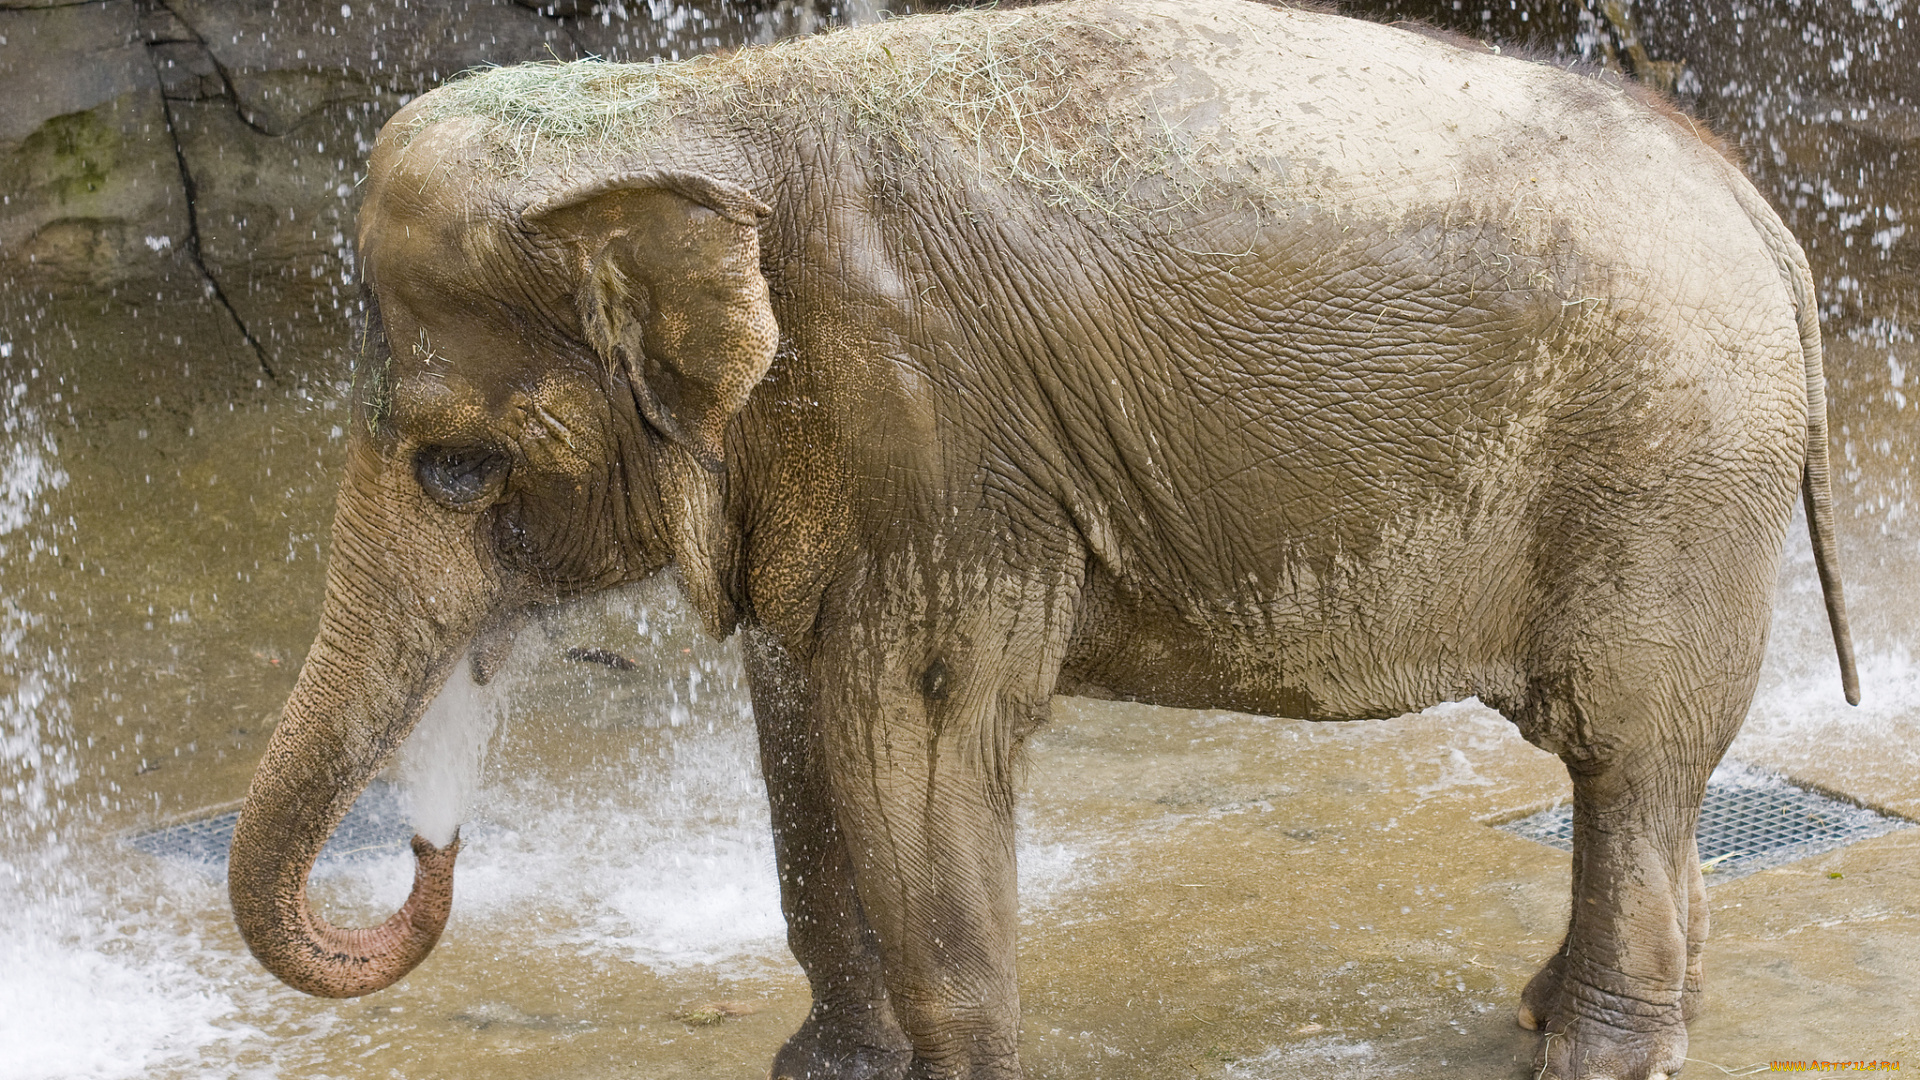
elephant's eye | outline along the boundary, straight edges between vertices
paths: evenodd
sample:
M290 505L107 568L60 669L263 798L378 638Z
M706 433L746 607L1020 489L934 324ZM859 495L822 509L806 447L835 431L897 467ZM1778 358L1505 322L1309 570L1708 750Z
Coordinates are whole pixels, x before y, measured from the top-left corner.
M438 503L452 510L478 510L489 504L503 489L510 463L506 456L490 449L478 447L426 447L416 457L415 473L423 489Z

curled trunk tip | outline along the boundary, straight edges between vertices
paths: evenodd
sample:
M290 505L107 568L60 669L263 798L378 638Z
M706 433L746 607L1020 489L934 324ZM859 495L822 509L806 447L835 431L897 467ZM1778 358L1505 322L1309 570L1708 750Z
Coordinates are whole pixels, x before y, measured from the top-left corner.
M457 829L450 843L440 848L419 834L411 838L416 868L412 890L402 907L378 927L351 929L336 928L312 911L307 898L306 873L302 871L297 886L276 900L270 918L258 919L236 898L236 915L249 948L268 970L292 987L315 996L338 998L358 997L385 988L407 974L431 952L442 933L451 909L453 869L460 845Z

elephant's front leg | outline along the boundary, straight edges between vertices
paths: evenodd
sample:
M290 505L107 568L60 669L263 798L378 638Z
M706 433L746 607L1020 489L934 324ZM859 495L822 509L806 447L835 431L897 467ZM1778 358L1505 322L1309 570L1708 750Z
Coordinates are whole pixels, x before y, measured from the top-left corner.
M1019 1002L1015 976L1016 896L1011 757L1021 737L1043 717L1061 651L1056 638L1067 616L1061 611L1019 610L1005 597L975 596L897 622L861 619L821 652L823 738L839 821L846 832L861 901L880 941L886 985L896 1015L912 1042L914 1080L1015 1080L1022 1074L1018 1058Z
M744 653L759 734L761 762L768 791L789 947L809 978L813 1004L800 1029L784 1044L773 1063L769 1080L900 1080L908 1069L912 1048L890 1009L881 972L880 950L854 889L851 858L832 808L821 751L812 737L811 694L805 669L765 634L744 634Z

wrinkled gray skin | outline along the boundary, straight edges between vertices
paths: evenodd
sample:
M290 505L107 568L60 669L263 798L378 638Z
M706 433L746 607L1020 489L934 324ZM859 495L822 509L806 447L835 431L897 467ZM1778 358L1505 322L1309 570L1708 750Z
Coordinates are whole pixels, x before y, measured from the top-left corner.
M814 1010L776 1059L776 1077L1018 1077L1012 758L1060 693L1329 719L1384 717L1476 694L1567 763L1576 792L1572 919L1566 942L1525 990L1519 1018L1542 1031L1544 1076L1643 1080L1680 1070L1708 920L1693 833L1704 785L1747 710L1768 630L1772 587L1795 496L1805 488L1844 666L1848 661L1828 513L1818 333L1803 255L1742 177L1681 119L1609 85L1389 28L1229 1L994 12L900 22L701 68L718 85L763 79L786 89L684 104L651 129L502 150L496 126L424 98L389 124L373 157L359 235L371 300L367 347L319 634L234 837L231 895L248 944L275 974L306 991L347 996L387 986L430 950L450 902L453 851L416 841L421 870L409 905L382 928L338 931L308 910L304 880L323 841L468 650L482 679L528 608L675 568L712 633L741 632L761 736L791 946L813 985ZM828 57L878 56L906 75L992 33L1008 53L995 78L1037 80L1055 111L957 128L929 104L897 125L834 88Z

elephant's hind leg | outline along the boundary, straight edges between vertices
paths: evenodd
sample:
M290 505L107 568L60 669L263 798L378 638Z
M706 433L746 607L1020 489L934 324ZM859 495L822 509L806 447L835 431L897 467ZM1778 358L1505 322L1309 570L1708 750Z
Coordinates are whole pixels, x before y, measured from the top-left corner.
M1687 913L1687 965L1682 994L1682 1019L1689 1023L1700 1014L1703 1000L1703 953L1709 930L1709 918L1704 882L1698 865L1697 844L1689 837L1690 850L1683 859L1692 866ZM1567 945L1565 941L1523 988L1516 1016L1519 1025L1529 1030L1540 1030L1544 1019L1556 1013L1566 968ZM1574 875L1576 882L1579 876L1577 867Z
M1757 398L1699 421L1691 431L1674 424L1612 439L1616 448L1659 446L1675 456L1656 461L1624 451L1586 463L1542 504L1532 613L1525 628L1525 684L1493 698L1531 742L1560 756L1572 777L1574 813L1571 910L1566 944L1524 991L1522 1006L1541 1032L1541 1080L1650 1080L1680 1071L1688 1043L1686 1021L1699 1009L1707 910L1694 835L1708 778L1737 733L1751 702L1765 650L1780 552L1798 484L1799 414ZM1715 369L1678 353L1663 360L1671 370Z
M1590 667L1622 673L1618 681L1585 676L1535 685L1535 696L1516 716L1529 738L1556 751L1567 764L1574 786L1574 849L1571 918L1566 942L1523 991L1520 1019L1541 1031L1540 1075L1561 1080L1651 1080L1680 1071L1687 1047L1686 1021L1697 1011L1707 917L1694 834L1707 779L1736 732L1751 694L1752 679L1723 669L1709 679L1690 663L1669 664L1652 655L1631 657L1617 653Z

